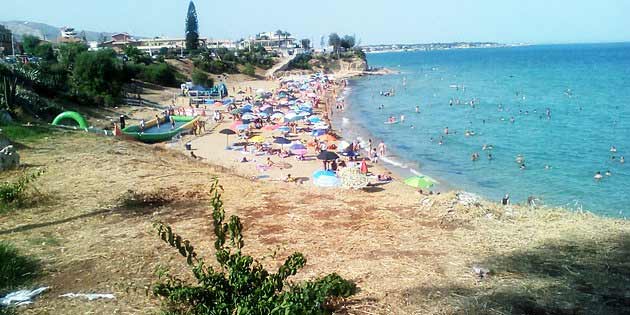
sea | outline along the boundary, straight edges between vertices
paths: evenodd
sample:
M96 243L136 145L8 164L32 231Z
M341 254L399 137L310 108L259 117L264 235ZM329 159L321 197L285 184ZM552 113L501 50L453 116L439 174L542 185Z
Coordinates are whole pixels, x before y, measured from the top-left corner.
M530 198L540 205L557 206L578 211L588 211L605 216L626 217L630 215L630 43L609 44L545 45L479 49L465 49L367 54L370 67L384 67L398 72L390 75L360 77L349 81L345 96L346 110L336 114L341 121L341 132L349 138L371 139L375 145L382 141L388 146L389 154L382 162L402 176L424 174L439 180L435 190L458 189L478 194L488 199L499 201L505 194L509 194L512 202L525 202ZM397 120L395 124L385 124L391 116ZM604 177L598 181L593 178L597 171ZM479 157L473 162L473 153ZM382 96L388 92L393 96Z

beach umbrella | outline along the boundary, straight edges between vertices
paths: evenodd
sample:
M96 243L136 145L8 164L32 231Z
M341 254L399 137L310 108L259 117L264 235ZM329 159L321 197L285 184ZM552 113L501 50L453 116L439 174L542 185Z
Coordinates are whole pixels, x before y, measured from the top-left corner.
M291 141L283 137L279 137L274 139L274 143L280 144L282 145L286 144L290 144L291 142Z
M271 115L271 119L275 119L273 120L280 119L284 119L284 114L280 113L273 113L275 114Z
M322 129L315 129L317 130L313 130L311 134L316 137L318 137L324 135L326 132L326 130Z
M241 117L244 120L250 120L255 118L255 116L253 114L249 113L245 114Z
M337 154L331 151L322 151L318 154L317 158L320 160L322 160L326 161L338 159L339 157Z
M313 178L316 179L323 176L329 176L336 177L336 175L333 171L317 170L319 171L315 171L312 175Z
M291 141L283 137L277 137L279 138L275 138L274 143L280 144L281 146L282 151L285 144L290 144L291 142Z
M265 118L269 116L269 114L265 112L261 112L257 114L259 115L257 116L263 117L261 118Z
M239 130L245 130L249 128L249 125L247 124L243 124L236 126L236 129Z
M430 188L437 182L429 177L425 176L414 176L408 178L404 180L404 183L409 186L416 188Z
M291 129L287 126L282 126L276 129L277 130L283 132L289 132L290 130Z
M267 125L262 128L264 130L270 131L278 129L281 126L277 125Z
M242 109L237 108L237 109L232 110L230 113L234 115L237 115L243 112Z
M250 138L249 139L250 142L261 143L265 141L265 138L259 135L255 135L257 136L254 136Z
M306 149L306 145L305 147L302 143L293 143L290 147L291 150L304 149Z
M242 124L243 124L243 121L237 120L239 121L235 121L230 125L229 129L234 130L232 131L237 131L238 129L237 127Z
M307 153L307 147L300 143L293 143L289 148L291 152L292 153L296 155L303 155Z
M228 146L229 140L229 135L233 135L237 133L234 130L230 129L224 129L218 132L221 134L225 134L226 136L226 146Z
M341 186L341 180L336 176L334 175L320 174L316 177L314 177L313 182L314 185L320 187L337 187Z

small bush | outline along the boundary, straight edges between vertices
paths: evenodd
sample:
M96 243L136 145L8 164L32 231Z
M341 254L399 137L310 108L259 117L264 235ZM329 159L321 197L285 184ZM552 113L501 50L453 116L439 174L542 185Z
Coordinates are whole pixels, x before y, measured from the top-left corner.
M242 234L242 224L238 216L230 216L228 223L224 223L225 214L217 180L212 185L211 193L213 210L212 216L215 237L216 259L220 267L216 269L199 257L190 241L173 232L170 226L160 223L155 225L161 239L179 252L186 260L196 280L194 284L190 284L183 280L170 275L164 270L158 270L159 281L153 286L153 293L157 296L164 298L166 313L171 314L203 315L218 314L329 314L334 308L333 298L345 298L355 293L356 285L334 273L313 281L309 281L296 285L287 285L287 280L306 264L306 258L300 253L293 253L275 273L265 270L261 264L253 258L242 253L244 242Z
M249 63L247 63L244 68L242 72L247 75L251 76L255 76L255 69L253 65Z
M195 85L199 85L205 87L212 87L214 82L213 81L207 74L202 71L198 69L194 69L192 75L192 80Z
M175 71L172 67L165 63L154 63L156 64L151 64L142 68L142 72L140 74L140 79L152 83L165 86L175 87L177 82L176 79Z
M288 67L289 70L295 69L310 70L312 69L311 65L309 62L312 58L312 54L298 54L294 59L289 62Z
M29 282L31 280L37 275L38 268L38 264L37 260L26 256L22 256L14 246L8 242L0 241L0 296L4 296L5 293L22 285Z
M26 199L29 185L44 173L44 170L40 170L36 172L31 174L25 173L20 176L17 181L13 182L5 182L0 185L0 213L19 206L23 205Z

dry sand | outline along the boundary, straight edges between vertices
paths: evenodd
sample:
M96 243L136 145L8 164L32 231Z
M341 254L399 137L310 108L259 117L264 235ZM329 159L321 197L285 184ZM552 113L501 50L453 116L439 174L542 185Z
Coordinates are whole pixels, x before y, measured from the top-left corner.
M20 152L27 171L46 166L47 171L38 183L30 206L0 216L0 240L8 240L43 262L43 276L34 283L51 286L51 290L21 311L26 314L149 314L158 312L159 301L146 292L157 279L153 272L158 265L169 266L173 273L186 277L189 273L183 260L157 238L150 224L158 219L167 222L179 233L192 240L199 252L209 258L213 255L207 191L212 177L217 176L225 189L224 197L228 214L240 215L245 225L245 252L262 260L265 266L274 268L293 251L303 252L309 261L292 281L307 279L335 272L358 283L360 291L343 305L340 314L628 314L630 225L625 221L551 209L531 209L517 206L503 207L484 201L469 201L453 192L436 196L421 196L399 182L359 191L315 188L307 181L304 185L264 180L251 181L250 175L260 175L250 163L237 163L242 153L224 150L225 136L216 133L223 125L206 135L192 138L194 152L205 160L195 160L182 151L164 149L163 145L149 145L66 131L55 133L47 139L21 143ZM162 196L166 200L150 205L123 206L120 201L127 192ZM88 302L57 297L69 293L114 293L117 300ZM289 159L293 176L309 176L320 162L300 162ZM489 268L490 276L481 279L473 270L474 265ZM289 171L276 169L269 172L270 178L277 178ZM11 178L17 172L1 173L1 179ZM253 83L243 83L242 87L259 87ZM268 89L267 81L256 81ZM175 146L182 150L183 141Z

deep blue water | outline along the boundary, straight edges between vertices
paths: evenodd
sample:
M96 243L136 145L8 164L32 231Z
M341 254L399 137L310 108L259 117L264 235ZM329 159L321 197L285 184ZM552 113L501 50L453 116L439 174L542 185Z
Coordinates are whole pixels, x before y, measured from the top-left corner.
M621 156L630 157L630 44L594 44L590 45L564 45L374 54L368 55L369 65L397 70L402 74L357 79L350 82L349 109L343 114L350 122L344 125L345 130L366 129L375 142L384 140L395 155L394 159L421 172L437 178L453 187L477 193L496 201L509 192L513 201L524 201L532 194L548 205L564 206L573 209L581 208L605 215L626 216L630 213L630 160L623 164L619 162ZM390 115L399 118L402 113L406 118L403 124L387 125L383 123ZM593 177L597 170L603 174L608 170L613 174L596 183ZM378 92L394 88L396 95L392 97L381 97ZM514 160L519 153L526 159L524 171ZM493 145L492 160L488 159L489 150L482 150L484 143ZM471 154L479 152L479 160L471 162ZM472 130L476 135L465 137L465 130ZM617 147L617 153L610 153L611 146ZM449 127L449 135L444 135L444 127ZM414 112L417 104L421 113ZM552 118L546 116L547 107ZM443 145L438 143L443 135ZM382 103L384 110L377 109Z

